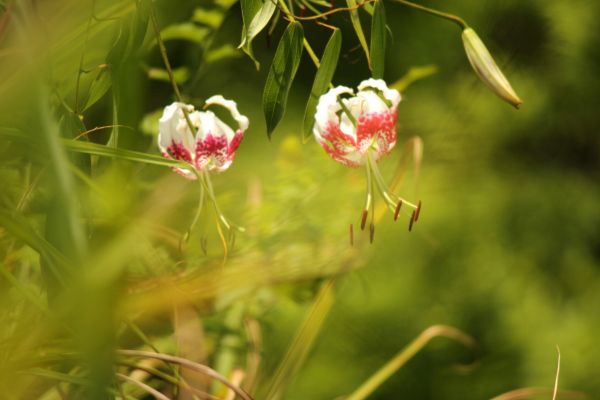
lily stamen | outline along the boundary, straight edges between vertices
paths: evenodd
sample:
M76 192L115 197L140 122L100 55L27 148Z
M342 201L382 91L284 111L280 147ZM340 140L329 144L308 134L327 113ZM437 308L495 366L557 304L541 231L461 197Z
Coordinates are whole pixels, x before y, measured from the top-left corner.
M369 79L359 83L357 92L348 87L342 86L334 87L320 97L315 116L313 131L316 140L334 160L351 167L365 166L367 178L367 192L366 201L361 218L361 230L365 230L367 219L370 212L370 240L373 240L375 223L374 200L373 195L375 184L386 205L394 215L394 220L398 219L402 203L415 210L420 207L390 191L377 166L378 160L391 152L397 141L396 125L397 119L397 107L401 99L400 93L396 90L388 88L383 80ZM411 219L411 227L418 217L418 210Z

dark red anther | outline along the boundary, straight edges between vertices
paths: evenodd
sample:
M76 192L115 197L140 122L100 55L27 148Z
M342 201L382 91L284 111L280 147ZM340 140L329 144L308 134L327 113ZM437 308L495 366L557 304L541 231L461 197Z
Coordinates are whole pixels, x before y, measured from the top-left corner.
M370 226L370 242L372 245L374 237L374 233L375 227L373 223L371 223Z
M303 4L300 9L300 17L304 17L305 16L306 8Z
M330 0L330 10L333 10L335 6L334 0Z
M409 224L408 231L410 232L412 229L413 224L415 220L416 212L417 211L413 211L411 217Z
M368 214L368 210L366 209L364 209L362 213L361 222L361 230L364 230L366 225L366 222Z
M415 212L415 222L418 221L421 209L421 205L422 205L421 201L419 201L418 204L417 208Z
M350 224L349 229L350 241L350 245L353 246L354 244L354 237L353 228L353 224Z
M400 200L396 206L394 213L394 221L396 221L399 215L400 210L402 205L402 200Z

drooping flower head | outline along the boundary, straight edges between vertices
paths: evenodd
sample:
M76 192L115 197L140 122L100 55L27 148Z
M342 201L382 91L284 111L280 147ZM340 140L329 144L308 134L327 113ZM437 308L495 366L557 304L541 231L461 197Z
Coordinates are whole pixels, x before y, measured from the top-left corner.
M234 101L225 99L220 95L209 97L204 106L217 105L227 108L238 125L235 129L229 126L220 119L210 110L202 111L196 111L193 106L178 102L173 103L165 108L162 116L159 121L159 129L158 144L161 152L166 157L187 162L198 171L221 172L227 169L233 161L238 147L249 124L248 118L240 114ZM177 172L189 179L196 179L196 175L188 170L177 168ZM195 130L189 129L191 124Z
M396 90L388 88L383 80L369 79L360 83L357 93L345 86L339 86L331 89L320 98L317 108L313 132L316 139L330 156L337 161L349 166L355 167L366 163L366 155L370 154L375 161L384 155L388 154L396 144L397 107L401 99L400 93ZM350 95L346 99L341 95Z
M373 187L375 186L394 215L394 221L398 218L403 203L413 209L409 223L409 231L418 219L421 206L420 202L416 205L396 195L389 190L377 166L377 161L393 149L397 140L396 126L397 120L397 108L402 96L397 90L388 88L385 82L379 79L368 79L359 84L356 93L350 88L341 85L331 89L320 97L316 111L313 132L316 140L334 160L351 167L365 166L367 174L367 200L362 213L360 226L364 231L369 212L371 216L370 231L370 240L373 241L374 223ZM351 224L350 231L352 243L353 228Z

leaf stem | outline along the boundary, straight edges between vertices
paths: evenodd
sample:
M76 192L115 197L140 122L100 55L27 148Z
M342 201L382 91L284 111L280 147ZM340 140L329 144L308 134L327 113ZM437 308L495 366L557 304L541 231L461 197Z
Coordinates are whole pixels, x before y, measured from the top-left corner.
M460 26L460 28L464 30L468 27L467 23L461 18L455 15L443 12L436 10L414 3L404 0L392 0L395 2L402 5L439 17L450 21L455 23Z

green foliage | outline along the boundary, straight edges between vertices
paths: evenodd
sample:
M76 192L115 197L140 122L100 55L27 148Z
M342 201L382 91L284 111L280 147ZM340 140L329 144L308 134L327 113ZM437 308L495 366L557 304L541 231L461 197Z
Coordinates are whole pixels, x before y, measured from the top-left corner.
M293 22L289 24L280 41L274 56L267 78L264 88L263 97L263 109L265 116L267 127L267 133L270 138L274 130L284 115L290 89L297 71L302 53L303 39L303 30L301 24L297 22Z
M377 0L375 3L372 19L370 49L372 77L376 79L383 79L384 74L386 43L387 39L386 24L386 18L385 9L383 4L383 0Z
M242 30L242 40L238 48L242 48L245 53L254 61L257 69L259 69L260 64L255 57L252 48L252 41L266 26L270 20L276 9L276 2L269 0L262 1L260 0L241 0L242 13L244 24Z
M482 8L477 0L446 2L443 7L466 16L494 55L494 64L527 101L519 112L504 106L477 80L461 47L460 32L444 23L465 24L459 17L402 0L352 5L314 1L282 2L242 1L239 10L232 0L205 1L57 0L50 3L5 2L0 8L0 219L0 393L14 399L107 398L225 398L232 381L255 399L389 398L487 399L520 387L550 399L556 372L555 344L562 350L558 398L593 398L600 389L594 373L600 366L596 338L600 302L598 176L600 164L596 99L600 82L591 72L600 66L594 18L600 6L589 2L500 2ZM368 77L382 78L385 72L389 87L401 91L396 148L377 165L410 198L422 198L424 207L419 222L409 235L406 214L397 221L376 219L373 245L359 227L365 192L364 172L334 163L316 143L301 144L311 134L318 97L337 84L352 87ZM201 172L190 181L173 172L175 168L193 169L188 163L163 157L157 146L158 121L165 105L181 100L201 110L204 99L217 93L234 100L251 122L230 169L207 180ZM240 59L247 53L256 61L273 60L268 72ZM469 50L488 64L491 53L475 47ZM231 126L231 117L219 107L209 108ZM358 16L370 17L371 29L363 33ZM476 347L461 333L445 325L455 326L475 339ZM459 341L428 341L439 334ZM162 39L148 25L152 14ZM239 224L223 225L222 214ZM263 133L279 133L268 142Z
M319 99L319 97L325 93L331 84L337 66L342 44L342 36L340 30L336 29L332 34L325 48L316 74L314 80L309 99L308 99L304 116L303 126L304 140L306 140L312 135L312 131L315 119L314 117Z

